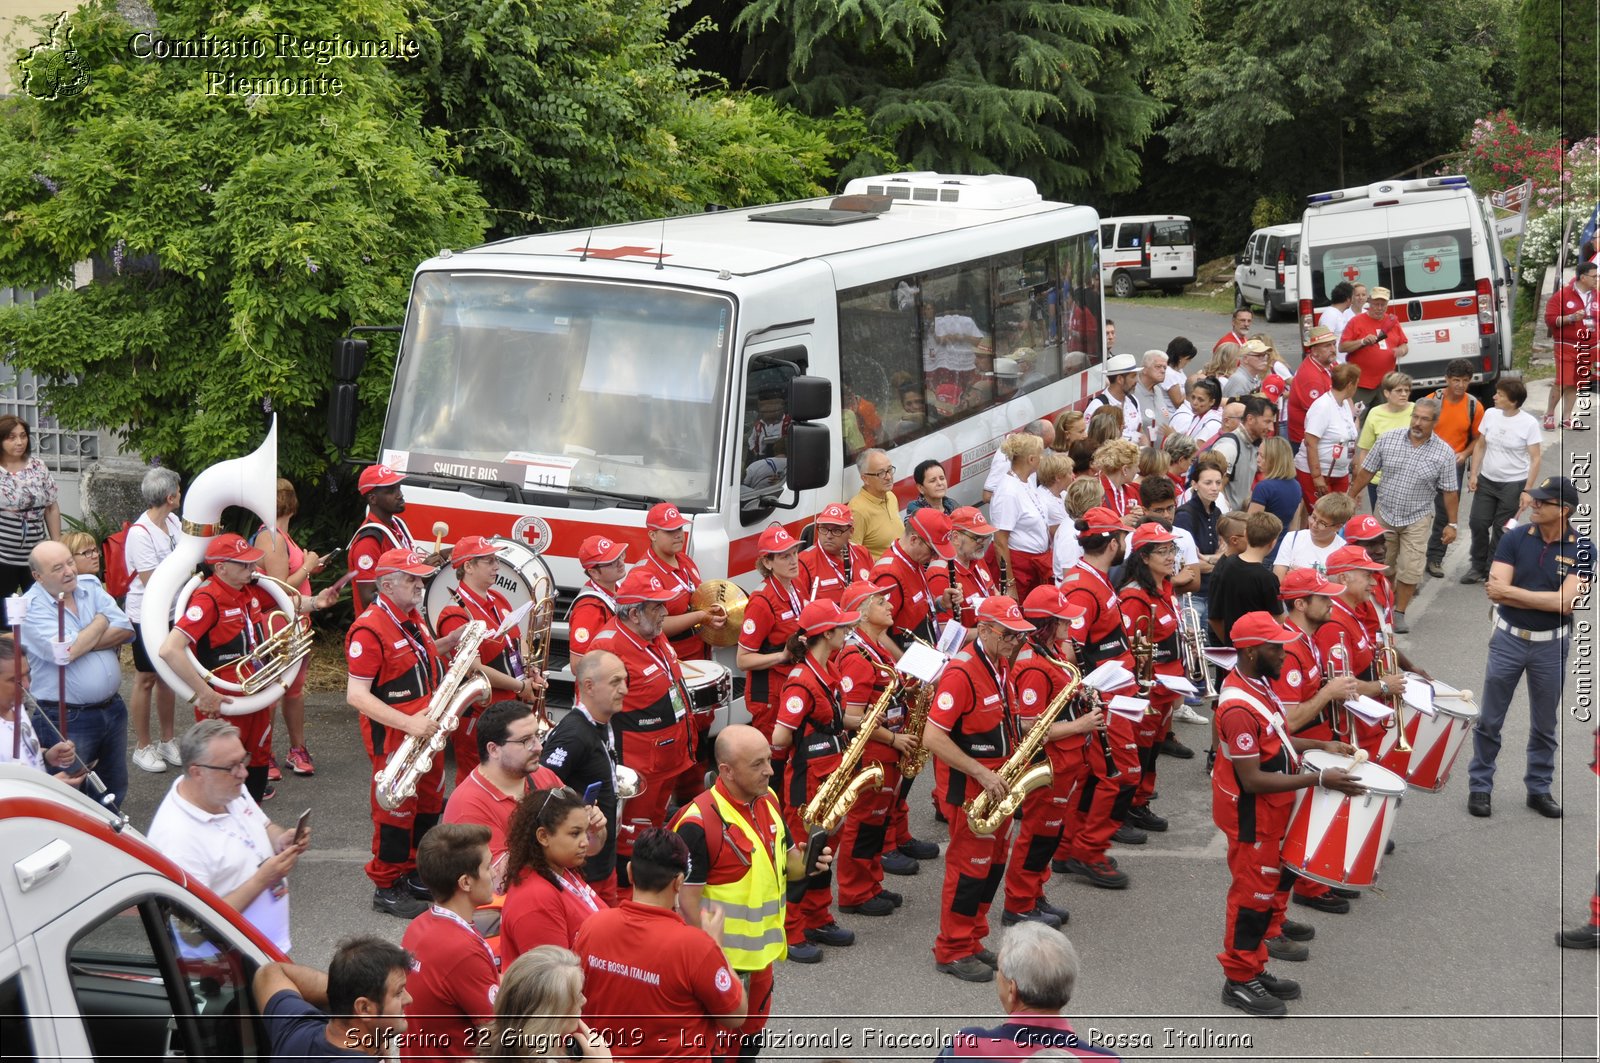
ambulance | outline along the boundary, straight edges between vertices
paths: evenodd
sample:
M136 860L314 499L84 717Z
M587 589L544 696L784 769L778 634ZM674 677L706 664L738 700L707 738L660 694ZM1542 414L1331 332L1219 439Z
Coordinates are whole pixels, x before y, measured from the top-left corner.
M1443 386L1447 363L1459 357L1473 363L1473 383L1481 393L1490 393L1500 374L1512 372L1511 305L1513 294L1507 263L1495 232L1490 204L1474 194L1465 176L1444 176L1407 180L1392 180L1310 195L1301 223L1299 314L1303 338L1330 302L1328 293L1342 280L1391 290L1390 308L1407 336L1409 351L1396 367L1411 376L1418 392Z
M0 763L0 849L8 866L0 877L0 1037L6 1059L119 1061L179 1059L236 1062L269 1059L268 1039L250 986L255 971L263 964L287 958L216 895L154 849L123 817L34 769Z

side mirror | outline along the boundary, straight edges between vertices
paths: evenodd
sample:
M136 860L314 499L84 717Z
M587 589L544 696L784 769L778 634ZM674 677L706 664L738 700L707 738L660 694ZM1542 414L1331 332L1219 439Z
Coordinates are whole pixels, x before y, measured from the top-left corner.
M805 422L822 420L828 417L833 408L833 386L831 381L823 377L799 375L790 379L789 386L788 412L792 420ZM794 454L790 451L791 463Z
M358 378L366 362L369 349L368 341L343 337L335 343L333 366L335 380L353 381Z
M1235 266L1244 265L1247 256L1242 252L1235 255L1233 261Z
M328 429L331 442L341 451L348 451L354 446L359 405L357 384L346 381L334 384L330 392L328 415Z
M786 481L788 489L797 492L823 488L829 481L829 464L832 453L831 432L827 426L800 422L791 424L786 440Z

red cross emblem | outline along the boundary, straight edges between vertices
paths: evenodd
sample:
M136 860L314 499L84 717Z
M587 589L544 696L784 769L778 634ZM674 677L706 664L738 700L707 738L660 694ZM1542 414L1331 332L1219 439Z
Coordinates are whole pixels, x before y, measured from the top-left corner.
M672 255L663 253L659 253L649 246L630 245L611 248L587 248L581 247L569 248L570 252L586 252L588 257L607 259L621 259L627 257L640 257L660 260Z
M1352 265L1346 268L1342 275L1353 284L1359 278L1360 274L1359 270Z
M1439 268L1441 264L1439 260L1434 256L1430 256L1423 264L1425 269L1430 273L1436 272Z

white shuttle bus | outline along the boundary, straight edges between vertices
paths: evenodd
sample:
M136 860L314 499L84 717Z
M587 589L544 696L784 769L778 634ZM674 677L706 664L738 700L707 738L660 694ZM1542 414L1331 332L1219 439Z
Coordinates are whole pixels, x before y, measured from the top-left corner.
M852 180L843 196L510 239L429 259L416 269L378 458L408 475L406 521L420 537L442 520L451 539L470 534L504 537L508 586L547 570L558 590L558 621L585 578L575 557L584 538L601 532L627 544L630 564L646 554L645 513L655 501L670 500L694 521L688 549L705 576L756 586L756 538L775 520L808 539L810 519L827 503L849 500L861 487L854 460L864 446L889 450L902 503L914 496L913 469L927 458L944 462L958 502L976 503L995 448L1006 432L1081 404L1101 385L1103 311L1097 286L1099 218L1090 207L1044 201L1026 178L917 172ZM556 625L552 678L564 679L564 627Z

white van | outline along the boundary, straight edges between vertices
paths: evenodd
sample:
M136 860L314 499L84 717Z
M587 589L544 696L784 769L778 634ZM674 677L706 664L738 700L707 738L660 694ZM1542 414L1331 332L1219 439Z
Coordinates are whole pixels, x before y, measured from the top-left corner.
M1138 287L1152 287L1175 293L1195 280L1195 242L1193 225L1188 217L1173 215L1140 215L1101 219L1100 273L1102 289L1121 298L1131 297Z
M1245 249L1235 260L1235 310L1260 306L1265 320L1272 321L1280 315L1294 316L1299 300L1299 264L1300 222L1258 229L1252 234Z
M1386 287L1393 293L1389 306L1407 336L1410 351L1398 364L1420 390L1443 385L1447 363L1456 358L1468 359L1474 366L1473 382L1488 391L1501 373L1512 370L1510 287L1507 267L1488 203L1474 194L1465 176L1446 176L1382 182L1309 196L1301 224L1299 313L1303 337L1329 302L1328 293L1341 281Z

